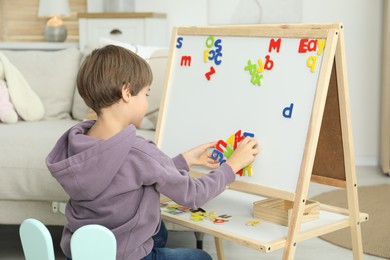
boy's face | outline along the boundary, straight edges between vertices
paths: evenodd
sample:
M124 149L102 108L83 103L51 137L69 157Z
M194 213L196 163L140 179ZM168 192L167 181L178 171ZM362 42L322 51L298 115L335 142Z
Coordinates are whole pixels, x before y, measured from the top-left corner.
M132 96L130 101L132 113L131 123L135 125L137 128L141 126L142 121L148 109L148 99L150 88L150 86L143 87L137 96Z

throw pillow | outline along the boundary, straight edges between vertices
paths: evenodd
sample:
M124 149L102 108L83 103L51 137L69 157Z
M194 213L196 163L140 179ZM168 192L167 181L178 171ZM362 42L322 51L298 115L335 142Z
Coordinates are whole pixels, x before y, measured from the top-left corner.
M76 77L80 63L81 55L80 51L73 48L57 51L4 51L4 53L13 64L17 67L31 87L34 92L39 96L42 101L45 111L44 120L50 120L67 119L71 118L70 114L72 109L73 99L76 83Z

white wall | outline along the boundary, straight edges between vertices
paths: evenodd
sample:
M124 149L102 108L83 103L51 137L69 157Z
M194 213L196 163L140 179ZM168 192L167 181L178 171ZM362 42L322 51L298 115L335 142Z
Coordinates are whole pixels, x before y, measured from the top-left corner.
M315 0L302 0L302 23L342 22L345 28L346 48L352 119L355 154L358 165L377 165L379 160L380 112L381 55L382 9L384 0L329 0L325 1ZM148 11L168 13L168 26L199 26L208 24L208 4L207 0L192 1L188 0L137 0L136 5L136 12Z
M170 28L169 32L170 36L173 27L182 26L198 26L207 25L207 0L195 0L197 1L189 0L136 0L135 8L137 12L155 12L166 13L168 18L168 25Z
M329 0L325 1L313 0L304 0L303 11L303 22L307 23L316 22L342 22L345 28L347 64L350 93L351 109L356 161L358 165L373 164L378 164L379 158L380 127L381 63L382 19L383 0L377 0L373 1L367 0Z

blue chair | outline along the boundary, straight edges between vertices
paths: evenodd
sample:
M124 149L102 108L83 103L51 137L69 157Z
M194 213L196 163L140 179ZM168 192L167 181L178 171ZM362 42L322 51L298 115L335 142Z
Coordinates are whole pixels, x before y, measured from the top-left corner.
M73 234L71 238L71 248L72 260L115 260L117 247L116 239L113 233L107 228L103 226L95 224L89 224L91 225L86 225L76 230Z
M54 248L51 235L45 225L39 221L35 219L25 219L22 223L19 229L19 232L22 244L24 255L26 260L55 260Z

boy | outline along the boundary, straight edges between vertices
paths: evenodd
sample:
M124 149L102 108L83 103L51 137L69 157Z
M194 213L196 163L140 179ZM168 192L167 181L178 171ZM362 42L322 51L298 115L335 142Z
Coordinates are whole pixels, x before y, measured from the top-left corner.
M197 208L223 191L227 185L235 180L235 172L252 163L257 153L256 141L248 137L244 139L229 159L219 167L217 161L211 159L208 149L213 148L217 143L213 142L198 146L172 159L159 150L154 143L136 135L136 127L139 127L148 107L147 97L152 79L152 72L146 61L130 51L120 47L110 45L103 48L95 50L83 61L77 77L78 89L86 104L96 112L98 120L81 122L67 131L59 140L46 159L47 166L52 174L63 187L70 197L66 207L67 224L64 228L61 244L62 249L67 257L71 257L70 246L71 235L80 227L87 224L98 224L108 227L114 234L117 241L117 259L212 259L205 251L194 249L169 249L164 247L167 238L165 226L161 220L159 202L160 193L169 197L177 203L190 208ZM203 165L215 170L199 179L192 179L188 173L190 165Z

